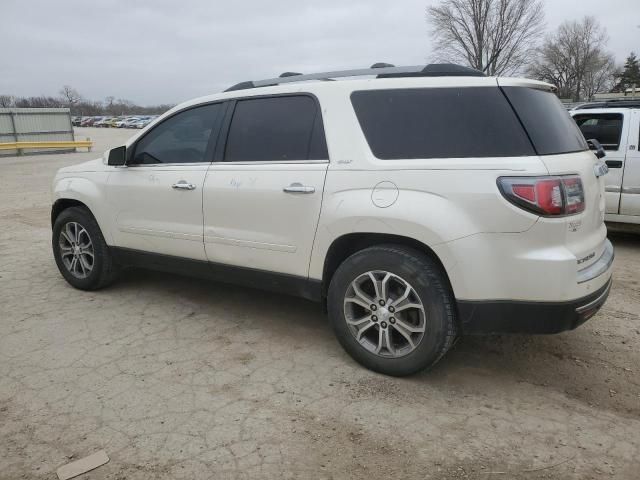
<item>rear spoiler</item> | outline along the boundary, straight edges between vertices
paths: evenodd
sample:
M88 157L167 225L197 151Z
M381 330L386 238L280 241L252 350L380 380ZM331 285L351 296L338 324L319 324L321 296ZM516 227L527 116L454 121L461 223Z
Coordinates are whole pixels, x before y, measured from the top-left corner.
M523 78L501 77L497 77L496 81L499 87L523 87L530 88L552 92L557 91L557 88L553 85L549 83L540 81Z

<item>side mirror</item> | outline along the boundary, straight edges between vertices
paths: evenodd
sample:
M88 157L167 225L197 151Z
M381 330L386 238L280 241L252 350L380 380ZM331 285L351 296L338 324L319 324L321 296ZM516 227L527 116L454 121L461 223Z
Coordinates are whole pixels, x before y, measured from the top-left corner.
M113 166L124 166L126 163L126 146L121 146L112 149L109 151L108 160L108 165Z
M601 159L606 156L606 153L603 147L599 141L595 139L588 139L587 142L591 150L595 150L595 154L598 159Z

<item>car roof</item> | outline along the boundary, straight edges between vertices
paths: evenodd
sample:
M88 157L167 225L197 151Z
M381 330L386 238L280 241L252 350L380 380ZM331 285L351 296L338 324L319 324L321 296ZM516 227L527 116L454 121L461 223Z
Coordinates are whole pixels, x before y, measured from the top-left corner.
M532 88L551 92L556 90L554 86L548 83L524 78L498 77L489 77L480 72L464 67L447 64L407 67L394 67L387 64L374 64L370 69L329 72L305 76L287 71L276 79L253 82L244 82L222 92L192 99L177 105L160 115L154 116L154 123L185 109L212 102L261 96L289 94L310 94L318 96L329 95L333 92L348 95L355 90L365 90L425 88L468 87L521 87ZM270 85L274 82L283 82L275 85ZM332 79L337 75L339 80ZM350 79L348 74L354 74ZM261 86L264 82L269 85ZM135 135L130 142L135 140Z
M576 107L575 110L583 110L606 109L640 109L640 99L622 98L617 99L613 99L604 101L584 103Z
M624 108L626 107L604 108L583 108L579 107L571 110L570 114L574 115L577 114L590 114L613 113L619 113L623 114L623 113L635 110L640 110L640 107Z
M230 99L246 98L250 97L294 93L308 93L318 95L327 94L333 91L340 91L348 93L359 90L398 89L409 88L480 87L515 86L533 88L550 91L556 88L552 85L544 82L522 78L473 76L439 76L437 77L368 78L343 79L336 81L306 81L298 83L293 82L280 85L267 86L221 92L193 99L180 104L168 111L163 116L195 105Z

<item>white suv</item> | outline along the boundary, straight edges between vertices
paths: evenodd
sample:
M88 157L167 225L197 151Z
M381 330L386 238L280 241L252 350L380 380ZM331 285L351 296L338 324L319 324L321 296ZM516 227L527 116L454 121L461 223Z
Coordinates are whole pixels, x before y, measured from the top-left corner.
M480 72L452 65L397 67L382 64L369 69L306 75L288 73L276 79L241 83L224 92L175 106L123 145L106 152L104 158L61 169L54 180L53 251L60 272L73 287L90 290L108 285L121 267L132 266L166 270L297 295L325 303L334 332L348 353L367 367L390 375L405 375L433 365L446 353L458 335L503 332L553 333L574 328L596 313L609 293L613 252L603 221L605 165L593 153L548 84L522 79L484 77Z

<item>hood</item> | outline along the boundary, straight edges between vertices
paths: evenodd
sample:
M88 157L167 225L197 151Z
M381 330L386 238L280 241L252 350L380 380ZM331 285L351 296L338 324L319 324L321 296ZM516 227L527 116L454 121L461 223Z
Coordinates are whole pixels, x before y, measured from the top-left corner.
M92 160L88 161L82 163L61 168L58 172L60 174L72 173L85 172L94 172L103 171L105 168L105 166L102 158Z

